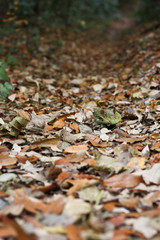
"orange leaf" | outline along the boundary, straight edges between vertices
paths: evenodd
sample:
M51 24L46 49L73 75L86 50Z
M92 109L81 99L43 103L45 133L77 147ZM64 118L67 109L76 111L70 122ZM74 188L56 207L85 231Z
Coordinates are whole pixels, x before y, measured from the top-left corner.
M109 146L108 142L104 142L98 143L102 140L98 137L96 136L95 135L93 140L91 137L87 136L87 138L93 146L98 147L108 147Z
M79 133L79 128L78 124L74 123L72 124L70 123L69 127L70 125L70 129L71 127L74 131L75 130L76 133Z
M60 129L64 127L65 125L66 127L66 123L65 123L63 118L59 118L61 119L56 120L53 125L53 128L57 128Z
M69 177L74 176L72 173L67 172L64 172L60 173L57 179L57 183L60 184L69 178Z
M67 234L69 240L82 240L82 238L80 236L81 231L84 230L81 226L68 225L66 228Z
M81 144L77 145L73 145L69 146L65 149L65 153L75 153L84 151L88 150L88 146L84 144Z
M5 152L3 153L1 153L0 156L0 169L4 166L8 166L13 165L17 163L17 158L15 157L11 157L10 158L9 153Z
M138 197L134 197L132 198L121 200L121 205L127 208L138 208L139 200L139 198Z
M31 117L29 113L21 109L20 109L17 111L19 116L24 118L29 121L31 120Z
M122 224L124 222L125 218L122 216L116 216L114 217L110 219L109 218L109 222L110 222L116 226L118 226Z
M53 126L51 126L47 124L46 124L44 128L44 130L48 131L52 131L53 130Z
M112 211L116 206L117 208L117 202L109 202L105 204L104 204L103 208L107 210L108 211Z
M69 165L70 163L66 158L62 158L57 160L54 162L56 165Z
M46 213L46 205L39 201L35 199L35 201L34 201L25 195L27 194L25 190L26 189L21 188L20 189L16 189L14 192L15 202L19 204L23 204L25 209L30 212L33 213L38 213L38 211L40 211L44 213L45 211Z
M139 167L137 168L143 169L146 161L146 158L144 157L133 157L132 159L131 157L131 161L127 164L127 167L132 168L133 166L133 168L137 166Z
M80 179L71 180L69 179L65 182L70 183L73 185L69 190L68 189L67 195L70 195L79 190L83 188L91 185L97 182L96 180Z
M59 197L58 199L48 204L47 204L46 208L46 212L54 214L61 214L65 204L64 198L63 197Z
M33 162L32 163L37 161L38 159L38 157L33 155L34 156L29 156L25 157L27 156L16 155L16 158L23 163L25 163L27 161Z
M21 227L16 221L16 220L8 218L5 218L4 221L4 223L8 224L10 226L14 227L15 231L16 229L17 236L16 236L18 240L22 239L25 240L35 240L35 237L30 235L24 231Z
M122 173L124 174L115 175L111 177L106 180L103 181L103 185L106 186L108 186L114 188L132 188L136 186L140 183L142 178L140 177L142 176L137 176L132 174Z
M0 238L7 238L12 237L16 238L17 237L17 233L15 229L11 226L5 226L7 227L0 228Z
M92 158L88 159L90 158L86 159L82 162L84 162L88 164L90 166L97 164L96 160Z
M127 240L130 234L131 235L136 235L143 238L143 235L140 233L136 233L134 230L130 229L122 229L124 228L115 230L115 235L110 239L113 240Z
M160 148L160 142L157 142L153 144L151 148L151 150L155 150L159 148Z
M139 137L125 138L115 139L115 141L120 142L132 143L136 142L143 141L148 137L146 136L141 136L143 137Z
M160 208L158 208L156 209L150 210L142 212L135 212L125 213L121 213L122 215L128 218L129 217L137 218L142 216L150 218L152 218L156 216L159 216L160 214Z

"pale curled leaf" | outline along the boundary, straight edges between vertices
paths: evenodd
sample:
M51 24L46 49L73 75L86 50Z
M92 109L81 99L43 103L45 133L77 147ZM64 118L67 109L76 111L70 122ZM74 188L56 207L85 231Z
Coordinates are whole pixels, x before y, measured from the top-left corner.
M76 199L72 196L69 196L67 199L67 201L63 211L63 214L67 214L65 215L72 217L76 220L80 219L83 215L90 213L91 209L91 205L88 203L87 203L80 199Z
M125 170L125 167L123 163L119 162L115 159L114 158L103 155L101 155L101 156L96 159L96 160L98 164L93 166L92 167L92 168L102 171L107 171L111 172L118 173L123 170Z
M155 230L152 226L151 227L149 223L150 219L147 217L141 217L137 219L128 219L126 222L126 223L134 225L133 226L134 230L139 232L141 233L147 238L151 239L157 232L157 230Z
M142 171L142 176L146 184L154 183L155 184L160 184L160 163L157 163L156 165L155 163L151 169Z
M97 186L89 186L91 187L87 187L83 189L82 188L79 192L78 190L78 194L80 198L80 199L91 202L96 202L101 192L99 190Z

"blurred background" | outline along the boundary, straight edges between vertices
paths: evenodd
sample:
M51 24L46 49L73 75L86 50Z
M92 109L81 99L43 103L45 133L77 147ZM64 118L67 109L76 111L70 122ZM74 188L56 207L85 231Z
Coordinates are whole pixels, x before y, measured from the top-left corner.
M160 17L160 0L94 0L30 0L0 0L0 24L7 23L11 23L14 25L30 25L30 24L38 26L43 25L49 25L53 27L60 26L66 28L77 28L84 29L96 27L103 27L110 24L114 20L120 19L126 17L137 23L154 20L158 21Z
M13 56L17 58L17 52L23 56L19 56L25 59L36 53L41 52L42 48L45 49L44 39L49 42L46 44L50 45L48 52L50 54L56 50L62 48L65 39L75 36L77 38L84 38L91 39L100 43L101 40L105 40L107 44L109 43L116 42L126 36L127 36L140 26L146 25L143 29L159 27L160 13L160 0L80 0L4 0L0 0L0 58L6 58L7 55L12 56L12 63L13 61ZM75 35L79 33L81 35Z

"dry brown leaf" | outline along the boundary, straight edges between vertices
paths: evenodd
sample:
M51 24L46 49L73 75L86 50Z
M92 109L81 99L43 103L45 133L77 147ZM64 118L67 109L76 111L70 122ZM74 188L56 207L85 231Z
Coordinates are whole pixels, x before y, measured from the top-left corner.
M61 129L65 126L69 125L64 122L64 118L59 118L61 119L57 119L53 124L53 128Z
M120 228L122 229L116 229L115 232L114 236L110 239L113 240L126 240L130 237L128 236L135 235L141 238L144 238L144 236L140 233L135 232L134 230L125 228Z
M16 236L18 240L22 239L25 240L35 240L35 237L34 236L29 234L25 232L21 226L19 225L15 219L7 218L6 218L4 222L10 226L14 227L15 231L16 229L17 236Z
M32 213L38 213L38 211L40 211L44 213L46 212L46 205L42 203L42 202L35 199L35 200L34 202L32 198L27 197L27 193L25 189L21 188L20 189L16 189L14 192L15 203L16 202L18 204L22 204L24 206L25 210L26 210Z
M117 207L118 203L117 205L117 202L116 202L110 201L112 202L107 202L107 203L103 205L103 208L107 210L108 211L113 211L114 208Z
M21 109L20 109L18 110L17 111L17 112L19 116L24 118L25 119L29 121L31 120L31 117L29 113Z
M68 189L67 195L70 195L77 191L81 189L92 185L98 182L95 180L82 179L78 179L72 180L68 179L67 181L66 179L66 183L69 183L73 185L69 190Z
M69 224L66 228L68 239L73 240L82 240L82 238L80 236L81 231L85 229L84 228L80 226L70 225Z
M151 150L155 150L160 149L160 142L158 142L154 143L151 147Z
M9 238L10 237L17 238L17 233L13 226L4 226L6 227L1 227L0 230L0 238Z
M150 137L151 139L155 140L160 139L160 133L153 133L155 134L151 134Z
M67 172L63 172L59 174L57 180L58 184L60 185L66 180L69 178L73 177L75 175L73 173Z
M47 213L56 214L61 214L63 210L65 203L65 201L63 197L60 197L56 200L51 202L46 205L46 211Z
M134 169L138 168L143 169L145 165L146 159L145 157L134 157L132 158L131 159L129 163L128 161L127 167L130 168L134 168Z
M13 165L17 163L17 158L15 157L11 157L10 158L9 153L5 152L6 153L0 153L0 169L5 166L8 166Z
M149 211L135 212L126 213L122 213L120 214L128 218L132 217L134 218L138 218L142 216L152 218L156 216L159 216L160 214L160 208L156 208L158 209L147 210Z
M48 138L50 139L46 139L36 142L32 143L31 148L32 149L44 147L54 147L54 146L58 148L58 146L59 148L61 144L61 140L57 138Z
M120 142L132 143L136 142L143 141L148 137L146 136L141 136L143 137L138 137L124 138L115 139L115 141Z
M70 123L69 127L74 130L75 130L76 133L79 133L79 127L77 123Z
M137 176L132 174L122 173L124 174L115 175L109 178L108 179L103 181L103 185L106 186L114 188L132 188L136 186L140 183L142 179L141 176Z
M65 149L65 153L74 153L86 151L88 150L88 146L84 144L80 144L76 145L73 145L69 146Z

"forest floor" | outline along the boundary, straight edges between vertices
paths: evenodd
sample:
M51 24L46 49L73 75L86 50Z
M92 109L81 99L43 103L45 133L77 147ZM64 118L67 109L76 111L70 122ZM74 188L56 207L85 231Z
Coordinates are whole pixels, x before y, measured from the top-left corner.
M13 91L8 97L6 101L1 103L0 110L0 172L0 239L37 240L135 240L146 239L159 240L160 232L160 110L160 30L158 26L149 28L140 28L121 39L108 40L108 37L93 31L90 35L86 32L77 34L70 32L64 33L58 29L54 30L48 29L40 33L37 28L16 30L18 31L1 37L1 57L9 66L6 71L12 83Z

